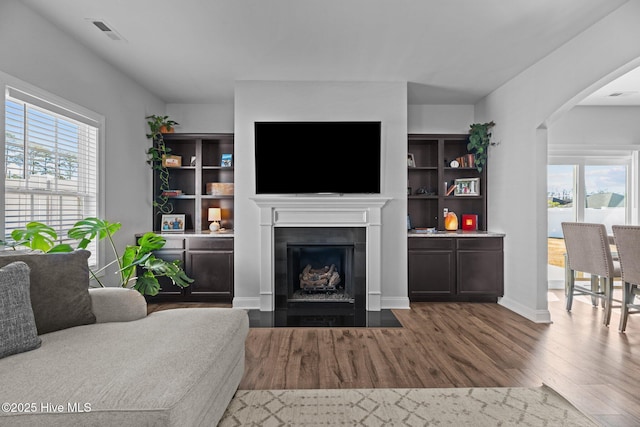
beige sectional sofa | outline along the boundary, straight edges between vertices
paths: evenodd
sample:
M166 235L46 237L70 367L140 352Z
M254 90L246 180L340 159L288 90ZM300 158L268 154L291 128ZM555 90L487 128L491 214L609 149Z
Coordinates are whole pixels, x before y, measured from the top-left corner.
M0 425L25 426L216 426L238 386L244 371L244 344L248 329L248 317L245 311L221 308L190 308L159 311L148 315L145 299L136 291L120 288L106 288L89 290L89 303L96 322L39 334L40 346L34 349L0 358L0 402L4 402L0 417ZM39 260L26 258L33 274ZM0 257L0 267L8 263L5 257ZM43 326L36 313L36 324Z

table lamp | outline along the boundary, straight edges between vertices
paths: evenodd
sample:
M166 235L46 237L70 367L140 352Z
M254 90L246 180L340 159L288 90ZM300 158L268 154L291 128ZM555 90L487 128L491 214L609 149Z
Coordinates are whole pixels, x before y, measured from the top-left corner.
M212 232L216 232L220 230L221 210L220 208L209 208L208 211L208 221L212 221L209 227L210 231Z

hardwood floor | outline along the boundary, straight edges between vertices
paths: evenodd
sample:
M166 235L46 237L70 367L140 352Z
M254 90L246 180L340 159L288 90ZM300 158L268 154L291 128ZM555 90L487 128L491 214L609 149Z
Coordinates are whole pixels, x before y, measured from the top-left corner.
M563 291L552 291L549 305L553 324L535 324L496 304L466 303L413 303L410 310L393 310L404 328L375 329L371 328L301 328L251 328L246 344L246 367L240 389L460 387L534 387L546 383L605 426L640 426L640 316L630 317L625 335L618 333L619 309L614 309L610 328L602 326L602 309L592 307L586 299L577 298L571 313L565 312ZM150 311L166 308L150 306Z

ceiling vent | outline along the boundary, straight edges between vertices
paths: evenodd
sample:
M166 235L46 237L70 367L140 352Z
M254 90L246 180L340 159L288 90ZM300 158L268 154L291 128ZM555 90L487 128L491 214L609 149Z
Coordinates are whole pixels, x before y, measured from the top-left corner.
M611 97L620 97L633 95L639 92L635 91L626 91L624 92L614 92L609 94L608 96Z
M104 34L111 39L115 41L126 41L118 32L114 30L112 26L108 24L103 20L97 19L86 18L86 20L92 23L96 27Z

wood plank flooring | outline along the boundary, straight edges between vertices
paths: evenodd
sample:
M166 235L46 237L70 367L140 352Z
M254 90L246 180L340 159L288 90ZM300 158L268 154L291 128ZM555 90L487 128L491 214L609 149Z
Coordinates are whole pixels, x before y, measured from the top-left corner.
M410 310L393 310L404 327L384 329L362 328L256 328L250 330L246 343L246 366L240 389L353 388L459 387L534 387L546 383L605 426L640 426L640 316L630 317L626 334L618 334L619 309L614 309L610 328L602 326L602 309L592 308L587 299L577 298L571 313L565 312L563 291L553 291L549 305L553 324L535 324L496 304L470 303L413 303ZM170 304L157 305L149 304L149 311L177 307Z

